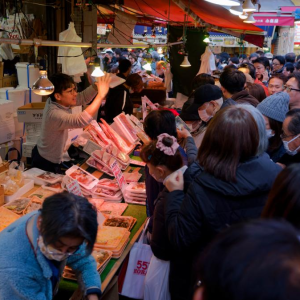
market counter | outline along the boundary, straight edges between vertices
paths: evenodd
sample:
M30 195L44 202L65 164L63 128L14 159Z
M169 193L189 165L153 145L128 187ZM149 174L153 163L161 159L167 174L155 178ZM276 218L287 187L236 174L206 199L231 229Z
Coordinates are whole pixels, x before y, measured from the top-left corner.
M130 241L122 255L119 259L111 259L110 261L101 275L101 280L102 284L101 288L102 292L104 291L114 276L134 244L138 238L143 228L142 224L144 224L147 217L146 214L146 206L134 205L129 204L127 208L123 214L125 216L131 216L137 219L137 221L131 232L130 237ZM82 295L78 288L78 284L72 280L62 279L60 285L59 291L54 300L63 300L68 299L77 300L82 299Z

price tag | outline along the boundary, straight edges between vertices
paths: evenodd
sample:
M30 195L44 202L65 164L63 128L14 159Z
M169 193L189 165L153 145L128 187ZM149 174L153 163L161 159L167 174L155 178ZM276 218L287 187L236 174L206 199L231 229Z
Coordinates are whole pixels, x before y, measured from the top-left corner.
M122 192L123 194L127 185L126 184L125 178L121 170L117 161L115 160L111 165L110 167L114 175L117 180L119 186Z
M73 181L66 185L67 189L69 192L70 193L74 194L75 195L82 196L83 198L83 194L82 194L80 186L77 180L73 180Z

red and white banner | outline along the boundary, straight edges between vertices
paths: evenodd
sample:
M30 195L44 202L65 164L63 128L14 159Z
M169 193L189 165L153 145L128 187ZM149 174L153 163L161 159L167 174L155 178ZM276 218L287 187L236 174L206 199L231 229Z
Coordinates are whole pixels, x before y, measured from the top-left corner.
M295 21L294 17L288 16L289 17L281 16L277 16L277 14L274 14L274 16L265 16L255 13L253 14L254 18L256 21L254 25L259 26L294 26L294 21Z

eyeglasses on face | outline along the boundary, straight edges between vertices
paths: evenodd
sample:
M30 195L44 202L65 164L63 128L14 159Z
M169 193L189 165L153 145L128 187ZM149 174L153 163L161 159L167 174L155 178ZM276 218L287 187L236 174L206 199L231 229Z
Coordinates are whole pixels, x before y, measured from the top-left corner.
M290 137L294 137L296 135L287 135L284 133L283 132L280 136L280 137L282 140Z
M289 87L285 85L284 87L287 92L296 91L300 92L300 89L296 89Z
M74 88L70 88L64 91L66 93L73 94L77 92L77 86L72 87Z

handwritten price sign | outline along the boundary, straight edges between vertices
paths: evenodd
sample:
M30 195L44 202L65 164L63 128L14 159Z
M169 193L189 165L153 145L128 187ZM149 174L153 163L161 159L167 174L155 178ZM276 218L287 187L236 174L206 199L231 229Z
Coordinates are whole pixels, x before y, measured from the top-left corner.
M117 161L114 161L111 165L110 167L114 175L117 180L119 187L123 193L126 187L126 182L123 174L121 170Z
M70 193L75 194L73 195L83 196L82 191L81 193L81 189L77 180L73 180L73 181L66 185L67 188L69 192Z

